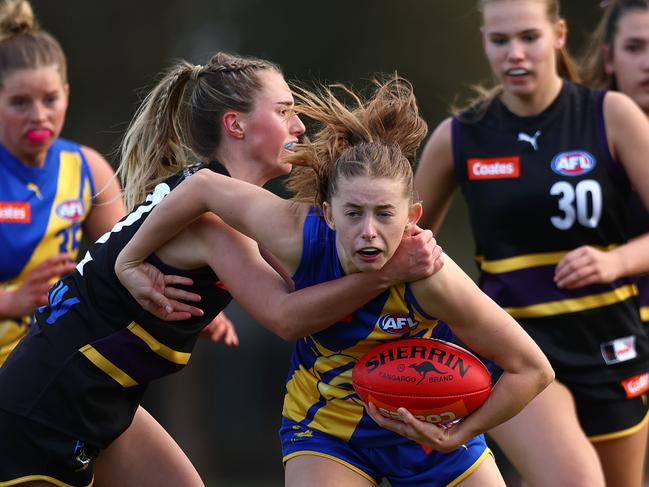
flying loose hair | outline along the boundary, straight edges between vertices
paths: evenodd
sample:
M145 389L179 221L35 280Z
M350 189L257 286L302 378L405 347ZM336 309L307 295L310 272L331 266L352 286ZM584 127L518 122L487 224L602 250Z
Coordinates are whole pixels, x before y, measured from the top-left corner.
M320 205L335 195L340 178L364 175L372 177L383 177L403 181L406 193L410 198L414 198L413 171L417 150L427 133L427 125L420 115L411 83L396 75L386 81L374 81L375 90L370 98L365 100L344 85L320 86L314 91L301 87L293 87L298 103L295 111L323 125L312 139L306 138L287 159L295 167L288 180L287 188L294 193L294 200ZM344 103L343 98L347 98L350 103Z

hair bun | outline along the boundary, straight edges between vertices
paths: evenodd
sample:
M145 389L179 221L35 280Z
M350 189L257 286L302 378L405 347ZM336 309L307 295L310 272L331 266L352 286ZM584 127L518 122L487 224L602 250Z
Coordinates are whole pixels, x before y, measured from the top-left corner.
M0 2L0 36L2 39L28 31L35 29L37 26L31 5L27 0L4 0Z

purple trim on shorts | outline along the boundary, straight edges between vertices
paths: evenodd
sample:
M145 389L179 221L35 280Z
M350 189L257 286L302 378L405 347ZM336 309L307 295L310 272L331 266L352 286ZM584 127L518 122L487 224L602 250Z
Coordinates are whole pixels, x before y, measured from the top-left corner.
M139 383L145 383L180 370L183 366L169 361L156 354L148 347L146 343L127 329L123 329L91 344L95 349L116 366L122 370Z
M629 283L626 279L618 280L608 284L598 284L576 289L563 289L557 288L553 280L556 265L549 265L545 266L537 266L520 270L496 274L482 273L480 280L480 286L483 291L501 306L506 307L521 307L568 299L572 299L607 292Z

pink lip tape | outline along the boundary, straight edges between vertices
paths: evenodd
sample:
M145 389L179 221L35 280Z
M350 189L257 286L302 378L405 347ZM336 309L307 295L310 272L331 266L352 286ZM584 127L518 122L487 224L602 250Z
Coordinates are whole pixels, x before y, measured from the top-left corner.
M47 129L40 129L36 130L29 130L26 135L27 139L32 142L42 142L46 140L52 134L51 130Z

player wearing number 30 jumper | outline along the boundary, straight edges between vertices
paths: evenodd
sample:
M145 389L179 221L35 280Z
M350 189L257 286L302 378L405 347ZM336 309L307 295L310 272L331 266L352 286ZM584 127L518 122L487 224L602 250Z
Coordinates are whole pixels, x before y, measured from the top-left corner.
M566 28L556 0L483 0L483 41L492 69L502 85L462 113L442 123L425 146L415 182L424 202L426 224L436 227L454 187L459 186L468 204L480 270L481 288L520 322L551 360L557 379L518 416L490 432L531 485L566 485L576 479L588 486L604 485L640 486L646 436L649 359L649 337L639 318L637 290L628 276L649 270L649 235L630 242L623 217L631 183L649 204L648 123L642 112L625 95L597 90L570 81L575 72L564 50Z

